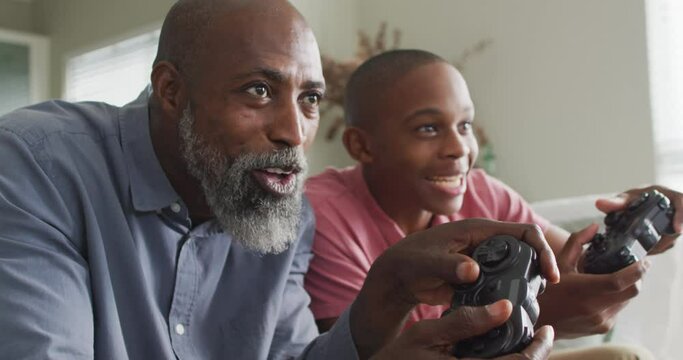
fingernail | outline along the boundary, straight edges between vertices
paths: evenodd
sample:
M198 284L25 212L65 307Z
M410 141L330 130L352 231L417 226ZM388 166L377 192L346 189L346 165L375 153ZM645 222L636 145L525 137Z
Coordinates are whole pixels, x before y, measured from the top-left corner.
M626 201L628 198L628 194L624 193L619 193L621 194L617 194L610 198L605 198L605 200L621 203Z
M547 325L548 329L547 332L548 338L547 336L547 341L552 344L554 339L555 335L554 327Z
M459 278L463 280L468 280L473 277L474 269L474 264L468 261L465 262L461 263L460 263L456 269L456 273Z
M557 261L557 259L553 256L551 256L553 268L553 278L549 280L553 283L556 283L560 281L560 277L561 275Z
M642 263L643 267L645 270L649 270L651 266L651 262L647 259L644 259Z
M502 313L502 309L499 303L493 303L495 304L486 305L485 307L489 315L496 317Z
M505 309L507 306L507 302L505 301L498 301L498 302L488 305L485 306L485 307L490 316L496 317L504 313Z

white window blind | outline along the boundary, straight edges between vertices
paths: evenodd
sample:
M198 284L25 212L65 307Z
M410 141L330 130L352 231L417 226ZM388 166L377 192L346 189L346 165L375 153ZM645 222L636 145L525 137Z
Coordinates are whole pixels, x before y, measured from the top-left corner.
M125 104L136 98L149 82L152 65L157 49L160 30L141 35L92 51L73 57L67 61L65 81L65 99L71 101L101 101L120 106Z
M657 182L679 189L683 189L683 1L679 0L647 0L649 58L651 82L652 109L656 150Z

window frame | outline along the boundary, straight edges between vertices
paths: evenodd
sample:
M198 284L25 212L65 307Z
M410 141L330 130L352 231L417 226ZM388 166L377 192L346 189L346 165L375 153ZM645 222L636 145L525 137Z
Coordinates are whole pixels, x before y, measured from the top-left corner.
M0 42L27 46L29 51L29 80L30 102L35 103L49 99L49 73L50 51L50 42L47 37L30 33L22 32L0 28Z

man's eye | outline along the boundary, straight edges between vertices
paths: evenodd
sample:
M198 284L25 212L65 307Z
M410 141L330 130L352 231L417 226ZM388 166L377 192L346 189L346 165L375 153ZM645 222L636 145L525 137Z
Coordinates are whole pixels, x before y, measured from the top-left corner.
M320 103L322 96L319 94L309 94L304 96L303 100L307 105L311 105L316 106Z
M246 88L246 92L254 96L262 98L265 98L269 96L269 91L266 85L261 84L257 84L252 86L247 89Z

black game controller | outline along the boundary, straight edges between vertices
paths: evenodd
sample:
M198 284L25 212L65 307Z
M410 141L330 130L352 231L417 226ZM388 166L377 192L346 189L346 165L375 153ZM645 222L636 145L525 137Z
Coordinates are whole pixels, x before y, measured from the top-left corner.
M533 248L511 236L502 235L492 237L483 242L473 251L472 258L479 263L480 274L475 283L456 286L451 307L444 315L460 306L479 306L491 304L502 299L509 299L513 306L512 314L505 324L489 331L488 333L461 341L454 345L452 352L456 357L465 357L488 358L521 351L531 342L534 334L534 326L539 316L539 306L536 298L545 288L545 280L541 275L537 255Z
M583 261L583 272L593 274L605 274L615 272L643 258L652 247L660 240L662 235L674 234L672 219L673 219L674 210L670 203L669 199L657 190L653 190L643 194L637 199L629 204L625 210L609 213L605 218L606 230L604 234L596 234L590 243Z

